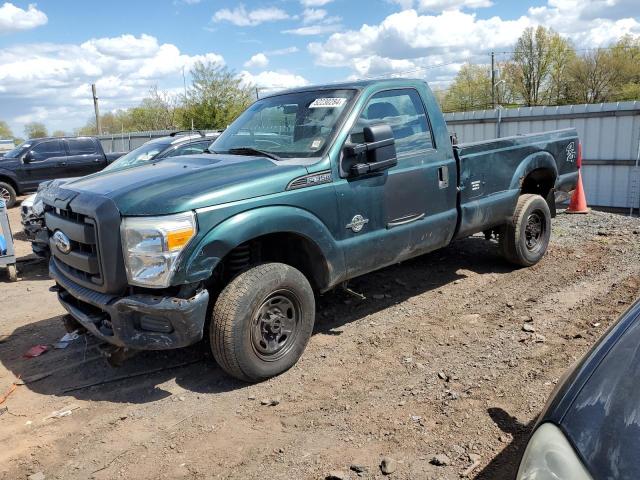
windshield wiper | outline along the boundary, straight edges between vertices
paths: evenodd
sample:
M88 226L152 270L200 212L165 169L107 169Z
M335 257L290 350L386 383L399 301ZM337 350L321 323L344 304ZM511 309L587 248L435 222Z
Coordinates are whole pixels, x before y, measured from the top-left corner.
M257 149L250 147L238 147L236 148L232 148L228 150L228 153L236 155L258 155L267 157L272 159L278 161L282 160L282 158L275 154L270 152Z

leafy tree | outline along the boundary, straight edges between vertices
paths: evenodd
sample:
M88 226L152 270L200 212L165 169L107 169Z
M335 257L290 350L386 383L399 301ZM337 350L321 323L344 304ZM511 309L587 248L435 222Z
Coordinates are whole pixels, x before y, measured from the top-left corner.
M640 99L640 37L634 37L627 35L619 40L611 49L611 55L614 65L618 72L617 83L613 96L610 100L614 101L635 100Z
M551 95L557 97L562 89L559 84L563 70L563 58L569 56L572 49L570 44L551 29L539 26L535 30L531 27L526 28L516 43L512 60L513 67L509 69L513 76L509 79L510 87L522 100L526 106L540 105L550 98L548 92L550 83L554 83L551 79L553 71L556 83L555 88L550 88Z
M559 105L566 104L571 102L570 67L576 58L576 54L575 50L570 42L556 34L552 34L550 39L549 50L550 59L549 70L545 94L546 98L546 104L551 105Z
M47 130L44 124L40 122L30 122L25 125L24 130L26 138L35 138L44 137L48 136Z
M490 68L484 65L474 65L466 63L461 68L444 97L443 108L446 111L461 111L479 109L491 108L491 85Z
M7 122L0 120L0 138L5 139L9 138L13 138L13 134Z
M620 73L614 57L611 52L603 49L599 49L588 52L575 60L571 66L571 80L573 96L573 101L581 103L598 103L610 100L614 95L615 88L620 79Z
M193 121L193 126L198 129L213 129L226 128L253 100L251 86L243 84L242 79L226 68L212 63L197 62L191 71L192 85L187 93L184 106L179 112L180 124L183 128L190 128Z
M62 130L55 130L52 134L53 137L65 137L67 133Z

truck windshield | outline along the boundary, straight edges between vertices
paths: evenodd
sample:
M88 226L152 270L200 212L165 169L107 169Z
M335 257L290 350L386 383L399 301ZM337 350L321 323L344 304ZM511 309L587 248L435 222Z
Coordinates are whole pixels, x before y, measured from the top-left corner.
M338 89L334 90L320 90L279 95L259 100L252 105L222 133L209 149L217 153L237 153L241 151L248 152L259 150L283 158L317 157L323 155L353 99L357 91L349 89Z
M133 150L116 160L104 169L107 170L111 170L128 167L142 165L151 162L158 154L166 149L170 144L170 142L148 142Z

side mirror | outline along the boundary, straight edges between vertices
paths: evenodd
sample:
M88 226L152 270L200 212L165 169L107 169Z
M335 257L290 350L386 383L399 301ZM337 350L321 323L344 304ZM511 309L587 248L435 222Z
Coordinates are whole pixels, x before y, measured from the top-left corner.
M397 158L395 146L395 140L391 126L385 123L374 124L363 128L364 143L345 147L345 155L353 159L354 163L350 165L348 170L351 175L363 175L368 173L382 171L397 165Z
M32 162L33 160L33 156L32 152L27 152L23 157L23 163L27 164Z

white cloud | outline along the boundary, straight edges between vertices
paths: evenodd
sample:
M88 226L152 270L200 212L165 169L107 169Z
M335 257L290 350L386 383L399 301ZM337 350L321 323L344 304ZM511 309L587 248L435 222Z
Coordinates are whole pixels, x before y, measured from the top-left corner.
M320 7L328 4L332 2L334 0L300 0L300 3L305 7Z
M265 53L271 56L277 56L286 55L299 52L299 48L295 46L291 46L293 47L288 47L280 49L276 49L267 52Z
M299 27L299 28L283 30L282 33L291 34L302 36L310 36L321 35L335 32L340 29L340 24L321 24L319 25L315 25Z
M221 55L211 52L200 55L185 55L173 44L160 44L156 38L148 35L135 36L126 34L118 37L92 39L80 44L57 44L47 43L15 45L0 50L0 103L3 107L3 116L14 114L13 122L20 124L28 118L46 121L50 128L61 128L68 130L74 126L79 126L91 115L92 102L89 85L96 82L102 110L106 111L135 105L145 96L153 85L169 81L181 84L181 73L183 66L187 71L198 61L224 65L224 59ZM14 131L19 132L19 125Z
M314 9L308 8L303 11L302 15L303 19L303 23L307 24L310 23L314 23L323 20L327 15L327 11L323 9Z
M261 92L280 90L308 85L309 83L307 79L299 75L293 74L286 71L264 71L254 75L247 71L242 71L240 74L245 83L259 88Z
M29 4L26 10L20 8L9 2L5 2L0 8L0 34L10 33L23 30L27 30L41 26L46 24L48 20L47 15L43 12L37 9L36 4Z
M427 79L453 77L461 64L467 61L486 64L490 50L510 50L525 28L531 26L542 25L553 28L565 37L571 39L579 48L605 46L627 33L640 35L640 22L633 17L640 13L640 9L635 0L550 0L546 6L530 8L527 14L516 19L506 20L496 16L484 19L478 18L475 14L456 10L447 10L435 15L421 14L412 8L390 15L377 25L364 25L358 30L351 30L335 33L322 43L317 42L309 44L308 49L315 57L316 64L331 67L351 67L358 76L376 75L447 63L441 68L429 69ZM614 3L619 7L624 4L628 7L626 13L620 10L621 18L589 18L592 9L605 2ZM424 70L413 76L425 76Z
M282 20L290 18L288 14L282 9L273 7L256 9L249 11L242 4L232 10L227 8L216 11L212 19L215 22L227 21L237 26L255 26L262 23Z
M393 2L399 4L402 9L406 9L415 8L419 11L428 12L436 12L438 13L446 10L473 9L484 8L492 6L493 2L490 0L392 0Z
M244 63L244 68L263 68L267 66L269 62L268 57L263 53L257 53L251 57L248 61Z

